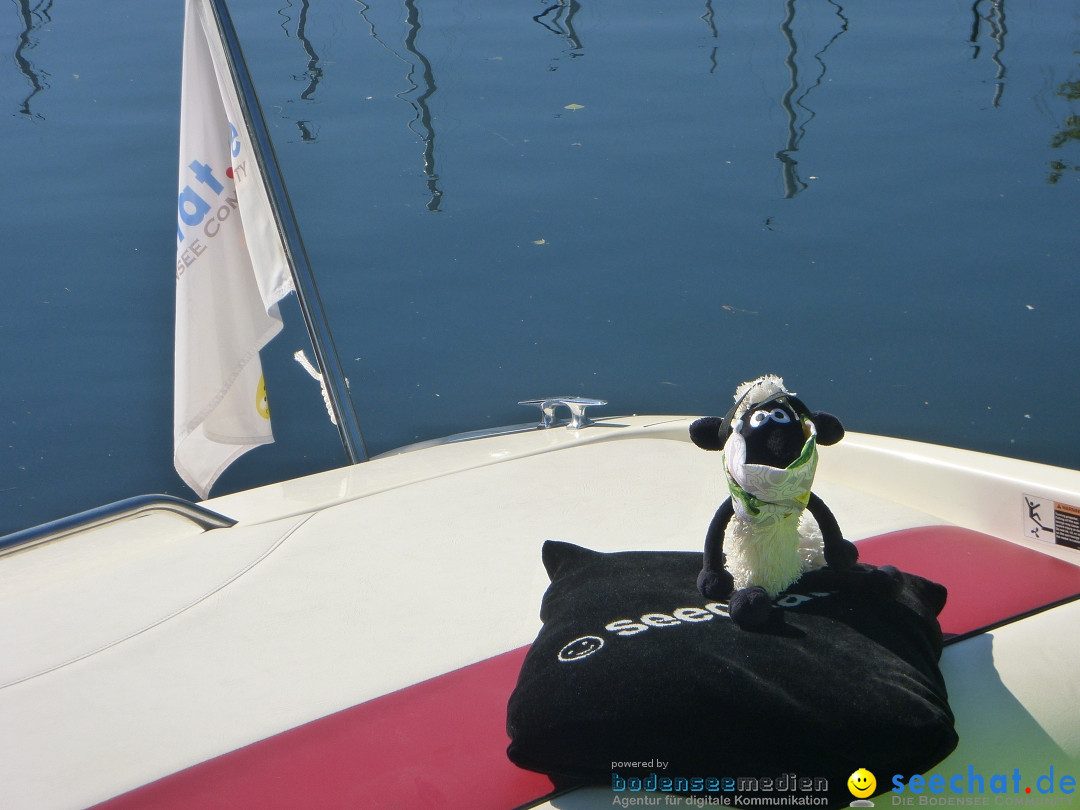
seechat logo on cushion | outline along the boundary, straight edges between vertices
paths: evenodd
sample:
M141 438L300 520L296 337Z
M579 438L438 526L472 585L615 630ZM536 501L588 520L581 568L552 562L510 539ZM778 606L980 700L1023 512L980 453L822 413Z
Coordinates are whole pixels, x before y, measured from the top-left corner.
M709 622L718 617L729 620L728 605L720 602L711 602L702 606L685 606L666 612L652 612L643 614L638 619L622 618L610 622L602 629L612 637L633 637L657 628L668 628ZM604 638L597 635L586 635L574 639L563 646L557 655L559 661L565 663L582 661L600 650L605 644ZM789 592L774 600L773 604L782 608L793 608L819 598L831 596L832 592L815 592L803 594Z

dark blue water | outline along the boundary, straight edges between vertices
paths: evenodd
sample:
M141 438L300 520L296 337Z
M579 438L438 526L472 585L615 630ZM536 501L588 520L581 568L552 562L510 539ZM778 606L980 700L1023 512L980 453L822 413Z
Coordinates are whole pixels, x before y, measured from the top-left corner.
M723 413L736 383L767 371L779 372L813 407L833 410L851 429L910 437L1074 467L1080 466L1080 388L1077 384L1080 283L1080 10L1069 0L848 4L824 0L697 2L492 0L386 3L232 0L230 7L258 89L371 453L440 435L531 419L517 400L560 392L606 398L609 412ZM0 533L145 491L191 495L171 467L171 410L176 162L183 3L15 1L0 19L4 201L0 232ZM263 353L277 444L251 452L221 479L214 494L339 465L345 460L314 383L291 358L307 342L296 306L287 305L287 330Z

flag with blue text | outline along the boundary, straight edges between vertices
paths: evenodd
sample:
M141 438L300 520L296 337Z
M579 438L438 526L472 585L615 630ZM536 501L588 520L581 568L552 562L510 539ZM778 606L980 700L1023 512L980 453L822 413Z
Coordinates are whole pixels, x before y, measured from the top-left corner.
M182 479L204 499L223 470L246 451L273 440L258 351L283 328L277 303L294 288L279 232L255 157L214 16L206 0L187 0L184 32L177 232L174 424L174 464Z

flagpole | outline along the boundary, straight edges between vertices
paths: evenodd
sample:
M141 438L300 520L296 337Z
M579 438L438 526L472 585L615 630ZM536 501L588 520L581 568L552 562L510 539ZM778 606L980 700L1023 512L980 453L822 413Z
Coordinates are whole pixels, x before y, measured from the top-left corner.
M351 464L366 461L368 456L360 428L310 265L250 74L245 63L233 24L224 0L209 0L224 48L251 142L290 267L297 297L336 421L341 440Z

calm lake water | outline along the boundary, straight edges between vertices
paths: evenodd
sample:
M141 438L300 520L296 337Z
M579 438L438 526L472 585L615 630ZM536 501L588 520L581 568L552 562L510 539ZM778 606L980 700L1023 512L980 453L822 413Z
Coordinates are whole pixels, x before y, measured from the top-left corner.
M1074 467L1080 466L1080 324L1080 7L1071 0L916 0L904 3L847 4L830 0L512 0L376 2L231 0L230 6L264 109L371 453L444 434L531 420L518 399L571 393L608 399L604 412L724 413L738 381L777 372L813 407L836 412L850 429L904 436ZM171 410L176 181L183 2L14 0L0 17L0 133L4 162L0 320L0 534L137 493L192 495L172 469ZM308 345L297 306L287 304L285 332L263 354L277 443L250 453L221 478L214 495L338 465L345 459L314 382L291 356Z

